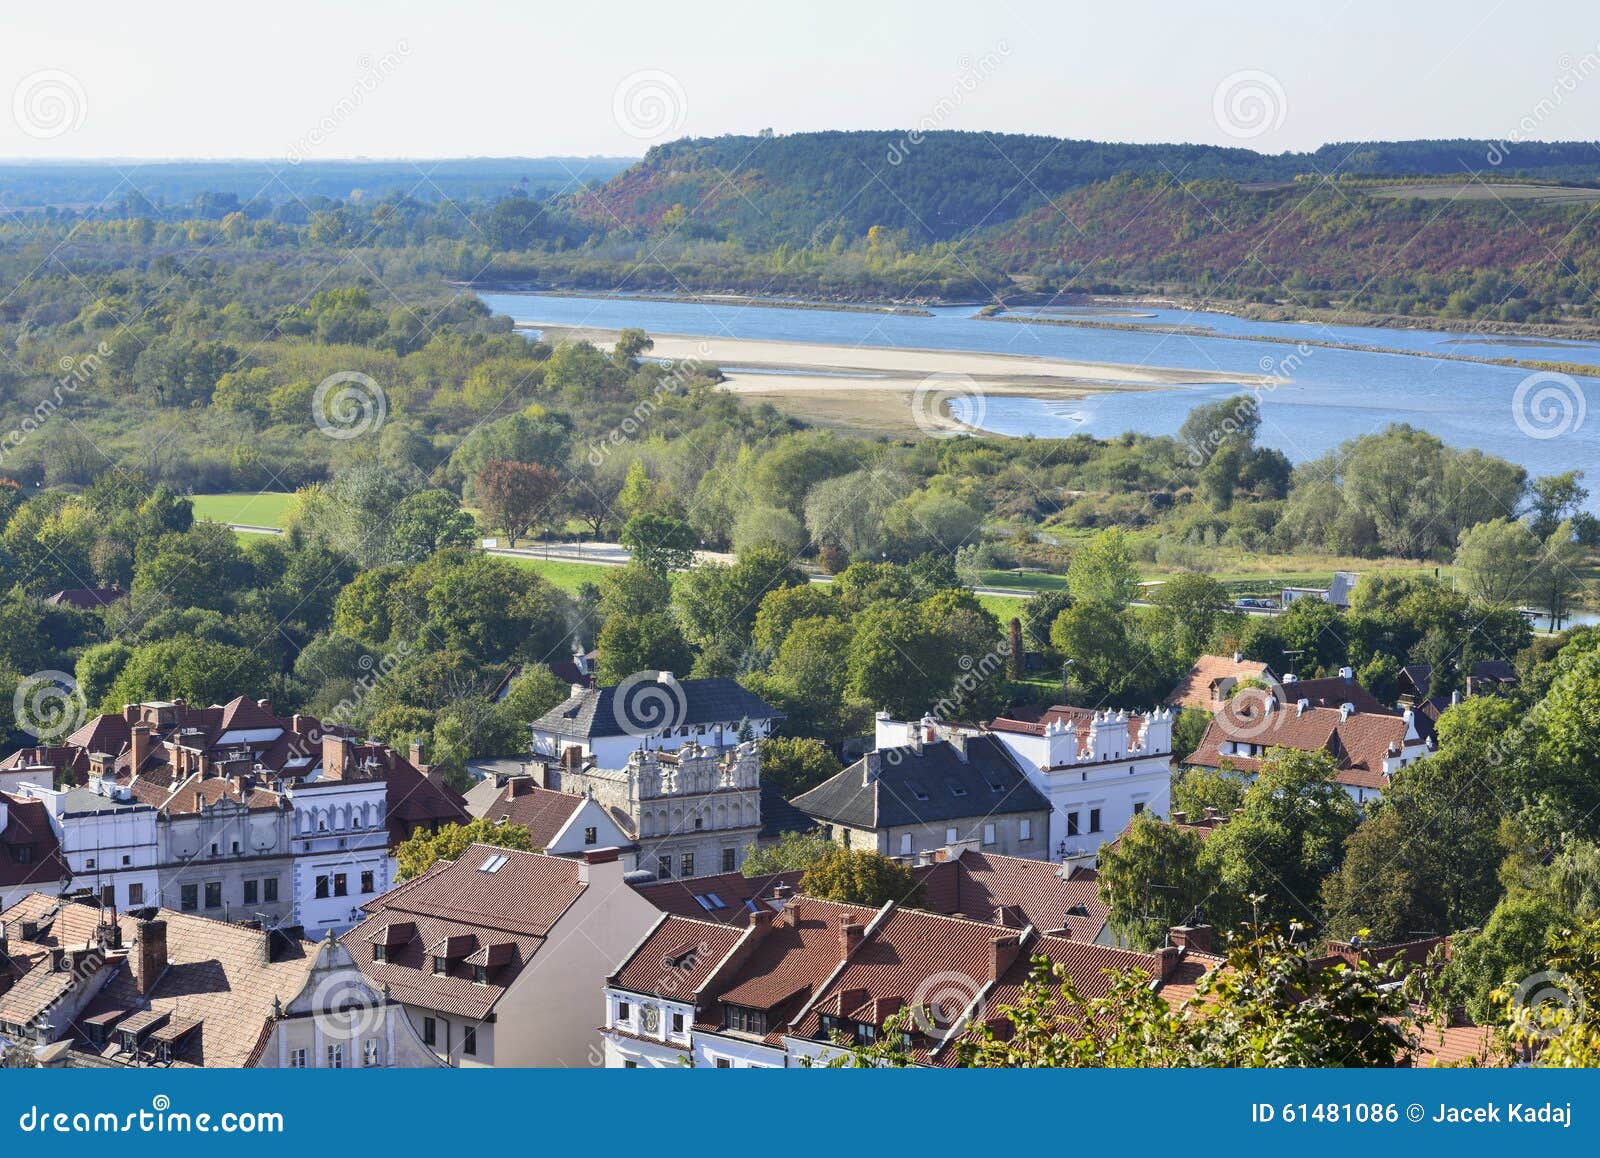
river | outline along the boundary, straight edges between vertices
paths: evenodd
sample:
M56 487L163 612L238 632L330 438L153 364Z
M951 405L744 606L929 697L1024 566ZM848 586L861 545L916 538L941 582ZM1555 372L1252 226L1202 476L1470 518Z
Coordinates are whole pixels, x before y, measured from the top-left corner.
M604 297L595 298L513 293L483 293L486 305L519 321L613 329L632 326L659 333L855 345L1005 353L1136 366L1169 366L1282 379L1261 391L1261 443L1283 450L1296 463L1319 456L1346 440L1401 421L1428 431L1454 446L1479 448L1519 463L1533 476L1594 467L1600 460L1600 417L1587 418L1587 403L1600 392L1600 343L1507 338L1446 332L1252 321L1218 313L1136 307L1111 311L1051 311L1049 317L1105 320L1121 329L1006 322L981 318L973 307L939 307L926 316ZM991 432L1014 436L1064 437L1081 431L1106 438L1130 431L1151 435L1174 434L1194 404L1236 393L1237 387L1219 384L1132 392L1109 391L1070 401L998 396L986 399L982 415L966 415ZM1521 390L1531 370L1446 359L1443 354L1595 365L1595 377L1539 379ZM1226 334L1385 347L1380 352L1245 340ZM1209 333L1161 331L1173 326L1209 328ZM1590 477L1591 486L1600 493L1600 477Z

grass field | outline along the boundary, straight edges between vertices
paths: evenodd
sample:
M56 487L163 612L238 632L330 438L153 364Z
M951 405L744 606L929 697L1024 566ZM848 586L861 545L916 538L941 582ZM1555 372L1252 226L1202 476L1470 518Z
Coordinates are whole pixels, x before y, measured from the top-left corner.
M1372 196L1402 198L1468 200L1528 200L1551 203L1587 202L1600 197L1600 189L1536 184L1479 182L1443 181L1437 182L1405 183L1373 187L1367 190Z
M218 522L262 526L282 526L292 494L280 492L192 495L195 518Z
M981 595L977 597L980 604L1001 620L1002 624L1008 623L1011 618L1020 616L1028 600L1022 598Z
M602 565L530 558L515 556L497 556L509 562L533 570L559 589L575 593L581 584L587 582L598 583L600 578L613 569Z

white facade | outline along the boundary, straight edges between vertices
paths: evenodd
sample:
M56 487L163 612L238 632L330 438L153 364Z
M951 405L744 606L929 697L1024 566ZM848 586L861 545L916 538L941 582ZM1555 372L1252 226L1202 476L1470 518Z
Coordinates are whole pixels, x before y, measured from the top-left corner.
M20 783L20 795L44 801L71 877L70 888L91 890L96 898L124 910L157 903L159 893L157 813L154 808L133 801L125 788L96 780L89 787L55 790L42 784Z
M607 1068L677 1068L691 1064L695 1007L692 1001L678 1002L607 986L605 993L606 1009L604 1043L604 1063Z
M1058 860L1090 853L1118 835L1136 813L1147 810L1164 817L1170 806L1172 712L1163 708L1141 716L1122 712L1094 712L1083 735L1074 719L1048 719L1041 731L1009 729L1003 726L981 732L1000 741L1023 769L1032 784L1051 802L1047 859ZM917 730L943 727L928 716L918 723L896 722L879 713L875 739L878 749L908 744ZM1142 723L1137 743L1130 741L1135 722Z
M619 848L632 845L635 840L620 827L610 813L593 799L585 797L544 850L549 855L579 855L598 848ZM624 863L630 870L634 867L636 858L631 854L624 857Z
M388 850L387 783L384 779L315 780L292 786L288 789L293 805L293 829L290 841L294 861L293 880L295 920L313 939L331 931L340 934L361 920L360 906L389 889L395 877L396 865Z

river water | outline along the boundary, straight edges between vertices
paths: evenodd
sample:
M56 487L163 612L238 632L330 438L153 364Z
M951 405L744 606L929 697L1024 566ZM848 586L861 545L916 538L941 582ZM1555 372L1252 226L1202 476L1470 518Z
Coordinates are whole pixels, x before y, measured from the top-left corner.
M870 346L1006 353L1126 365L1196 369L1248 376L1271 374L1282 380L1261 390L1261 443L1281 449L1296 463L1320 455L1349 439L1401 421L1431 432L1453 446L1479 448L1517 462L1534 476L1583 468L1600 503L1600 415L1587 415L1589 401L1600 403L1600 343L1512 339L1444 332L1250 321L1222 314L1136 307L1114 311L1052 311L1048 317L1096 318L1139 329L1104 329L1004 322L980 318L973 307L940 307L927 316L628 299L486 293L481 296L490 308L520 321L616 329L630 325L658 333ZM1105 438L1129 431L1153 435L1174 434L1194 404L1237 393L1238 386L1219 384L1093 394L1080 401L987 397L980 414L958 414L993 432L1013 436L1064 437L1081 431ZM1530 379L1531 370L1449 360L1440 354L1578 363L1596 367L1594 376ZM1228 338L1232 334L1386 347L1387 353ZM1169 326L1208 327L1207 334L1159 332Z

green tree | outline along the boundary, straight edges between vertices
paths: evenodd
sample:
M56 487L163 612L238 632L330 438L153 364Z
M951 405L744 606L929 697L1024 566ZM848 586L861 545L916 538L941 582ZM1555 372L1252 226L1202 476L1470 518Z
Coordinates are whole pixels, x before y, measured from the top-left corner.
M921 890L908 868L873 850L853 850L837 846L807 869L801 883L801 891L808 895L827 900L877 908L891 900L914 908Z
M699 539L693 528L683 520L671 515L646 512L631 517L620 532L619 543L630 551L634 561L660 574L690 568Z
M1067 575L1069 589L1077 601L1100 604L1121 611L1139 594L1140 576L1122 529L1114 527L1101 532L1078 549L1072 556Z
M1217 880L1201 863L1202 838L1195 832L1164 821L1148 813L1140 813L1116 841L1102 849L1099 861L1099 888L1102 899L1111 907L1111 926L1134 948L1152 949L1164 944L1169 928L1187 922L1192 914L1202 911L1217 887Z
M1505 518L1498 518L1472 527L1462 532L1454 560L1457 575L1468 594L1482 603L1494 606L1517 606L1527 601L1529 588L1533 585L1539 557L1539 542L1524 523Z
M597 677L602 685L613 685L640 671L688 672L694 661L694 652L671 615L658 612L639 616L617 615L607 620L599 634L596 646L599 653Z
M776 844L761 846L753 844L747 847L745 860L741 870L746 877L759 877L786 872L807 870L832 853L838 847L815 828L804 832L794 831L783 833Z
M1347 839L1359 821L1359 812L1345 789L1335 781L1337 766L1329 754L1279 748L1270 750L1262 760L1257 779L1244 796L1229 823L1214 831L1204 844L1201 864L1221 881L1216 906L1229 924L1229 905L1235 918L1241 916L1245 897L1263 896L1263 912L1275 923L1317 924L1321 918L1318 903L1322 879L1339 865Z
M420 830L395 847L394 854L398 865L397 880L406 881L421 875L437 862L458 860L472 844L482 844L518 851L534 851L530 831L524 826L478 818L465 825L449 824L435 832Z
M823 743L812 737L775 737L761 740L761 776L763 785L772 785L786 800L807 791L842 771L843 766Z

